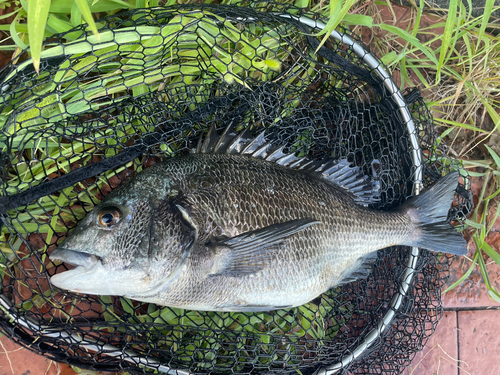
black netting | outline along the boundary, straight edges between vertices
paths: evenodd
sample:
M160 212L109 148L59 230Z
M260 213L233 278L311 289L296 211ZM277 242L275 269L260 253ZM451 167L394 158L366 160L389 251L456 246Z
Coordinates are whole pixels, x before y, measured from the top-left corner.
M2 331L14 340L54 360L96 370L125 370L135 373L176 370L182 373L295 373L310 374L326 366L351 374L400 374L434 330L442 312L440 289L448 274L449 258L400 246L379 251L377 262L369 278L331 290L302 307L261 313L226 313L189 311L137 302L124 298L73 294L53 287L48 278L66 266L50 263L48 255L100 199L134 175L162 159L186 153L212 125L220 131L230 123L256 132L266 126L268 137L286 149L316 157L348 158L370 175L374 158L379 161L376 171L381 190L381 200L374 208L388 209L413 196L420 176L426 187L457 165L446 154L434 131L431 118L417 91L400 93L389 78L383 78L384 67L345 31L318 50L319 41L301 9L251 1L236 8L219 5L187 5L122 13L100 20L100 40L80 27L52 38L43 51L40 74L36 74L26 53L2 72L0 100L2 183L0 207L3 222L0 246ZM449 219L459 218L470 210L470 193L462 186ZM284 18L278 13L294 14Z

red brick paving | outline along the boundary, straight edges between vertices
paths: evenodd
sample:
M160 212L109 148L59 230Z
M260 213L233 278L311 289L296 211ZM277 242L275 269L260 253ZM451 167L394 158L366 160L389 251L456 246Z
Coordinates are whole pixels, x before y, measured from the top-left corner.
M467 364L462 366L467 372L462 372L459 374L482 375L500 375L500 367L499 363L500 355L500 311L496 310L480 310L476 311L459 311L458 318L460 350L460 360Z
M458 375L457 359L458 355L457 341L458 337L457 322L457 313L454 311L446 311L439 323L435 333L431 336L423 350L415 356L410 367L402 375L432 374L441 375Z
M450 308L468 309L471 307L500 307L500 303L491 300L480 273L476 267L467 280L457 287L443 295L443 307ZM470 266L471 262L463 258L453 264L454 273L452 272L448 281L447 286L452 284L460 278L467 271ZM495 263L491 263L487 265L491 282L493 286L500 290L500 267Z
M4 336L0 337L0 375L73 375L77 373L67 365L57 363L42 356L36 354L18 345Z

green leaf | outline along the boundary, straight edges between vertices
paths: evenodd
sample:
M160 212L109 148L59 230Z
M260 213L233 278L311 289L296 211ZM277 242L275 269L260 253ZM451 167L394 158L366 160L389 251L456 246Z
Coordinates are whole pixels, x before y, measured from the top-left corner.
M487 267L481 254L478 258L478 263L480 267L481 273L486 286L488 290L491 290L492 289L491 285L491 281L488 272Z
M17 23L19 15L19 13L10 25L9 29L11 36L13 40L18 47L23 50L27 48L28 47L21 39L18 34L17 27L18 26L22 29L26 25L18 25L18 23Z
M485 198L485 200L489 200L495 198L500 192L500 188L496 190L496 192ZM496 175L497 175L496 171L493 171L493 174ZM500 210L500 206L498 206L499 208Z
M70 21L71 19L71 24L76 27L77 26L81 24L82 20L82 14L78 7L79 6L75 3L74 3L71 8L71 16Z
M128 313L132 315L135 315L135 312L134 307L132 303L128 298L120 297L122 308Z
M449 5L449 9L444 31L441 42L441 46L440 50L439 61L437 68L436 76L436 83L440 83L440 76L442 67L449 50L452 34L455 28L455 24L456 20L458 0L451 0Z
M496 152L492 150L489 146L485 144L484 146L485 146L493 158L496 164L498 169L500 169L500 158Z
M465 274L458 280L447 288L443 293L445 293L455 288L456 287L468 278L472 272L474 268L477 263L478 259L480 256L480 251L476 250L474 257L473 262Z
M74 0L77 5L84 18L89 25L90 28L95 36L100 40L96 25L92 16L92 13L88 4L86 0Z
M306 8L309 4L309 0L297 0L295 4L296 7L301 8Z
M486 2L484 8L484 12L482 16L482 19L480 28L478 36L478 44L479 44L483 37L483 36L491 15L495 1L496 0L486 0Z
M381 58L382 62L386 65L388 65L393 62L395 61L398 56L396 52L394 51L389 52L391 53L386 54Z
M133 7L128 4L123 5L123 3L118 4L110 0L100 0L98 1L92 1L92 4L89 6L92 13L107 12L116 11L122 9L129 9ZM58 13L67 14L71 13L71 9L74 2L67 0L52 0L50 11L52 13Z
M343 16L343 21L354 25L358 25L362 26L371 27L373 26L373 18L369 16L358 14L345 14L344 18Z
M451 125L457 127L484 133L488 133L488 131L471 125L464 123L460 123L455 121L443 119L441 118L434 118L435 122L439 122L443 124Z
M494 290L488 290L488 292L491 298L495 301L499 303L500 303L500 295L496 289L492 289Z
M422 52L437 66L438 65L438 61L433 51L424 46L417 38L410 34L406 31L395 26L384 24L378 24L377 26L384 30L394 34L398 36Z
M354 4L357 0L346 0L345 4L342 0L331 0L330 3L330 11L329 20L327 24L324 29L320 31L317 35L325 35L316 49L319 50L330 36L331 34L342 20L349 10Z
M484 242L482 246L482 250L496 263L499 265L500 265L500 254L495 251L492 247L485 242Z
M51 14L48 18L47 23L47 25L54 29L56 33L60 33L65 32L73 28L74 27L70 23L60 19L55 16Z
M39 74L40 58L45 28L49 12L50 4L50 0L30 0L28 4L28 12L27 23L31 54L35 71Z
M447 129L441 134L440 138L444 138L445 137L453 131L454 129L455 128L451 127Z
M491 131L488 136L489 136L494 133L493 132L497 130L500 125L500 116L493 106L490 103L481 93L476 91L477 96L485 107L488 113L493 121L495 125L495 126Z
M482 225L483 224L477 223L468 219L466 219L465 224L477 229L484 229L484 226Z
M421 18L424 8L424 0L419 0L419 3L416 16L414 23L414 26L412 31L412 35L415 37L417 36L419 29Z

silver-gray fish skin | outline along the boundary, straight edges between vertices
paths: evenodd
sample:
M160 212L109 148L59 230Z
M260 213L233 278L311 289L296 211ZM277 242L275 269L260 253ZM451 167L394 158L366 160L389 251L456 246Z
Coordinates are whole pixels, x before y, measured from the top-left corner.
M66 261L79 267L52 277L51 282L58 287L83 293L121 295L137 300L186 309L226 311L257 311L297 306L308 302L335 285L359 264L358 259L380 249L394 245L433 245L426 239L418 206L438 195L439 205L443 205L438 222L444 222L457 182L456 175L435 191L430 190L416 206L409 204L393 212L371 210L355 202L353 196L317 173L285 167L276 163L243 155L195 154L168 160L150 167L110 194L86 216L64 243L51 255L51 259ZM446 250L463 255L465 241L446 223L447 228L433 229L452 239ZM118 223L105 227L99 220L100 215L116 208L122 213Z

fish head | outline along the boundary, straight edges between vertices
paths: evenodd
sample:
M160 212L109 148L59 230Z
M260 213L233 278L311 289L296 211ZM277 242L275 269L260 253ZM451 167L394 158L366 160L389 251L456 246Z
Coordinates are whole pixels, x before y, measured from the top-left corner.
M138 174L136 178L109 194L84 217L69 235L50 255L50 259L64 262L75 267L51 277L51 283L59 288L81 293L101 295L132 295L144 293L152 289L165 274L172 271L182 258L186 245L183 241L189 233L182 223L182 218L174 214L171 203L178 193L171 181L154 174L150 173L146 175Z

